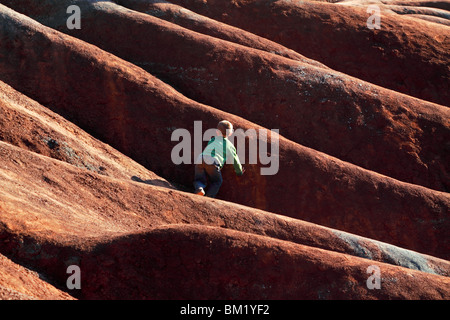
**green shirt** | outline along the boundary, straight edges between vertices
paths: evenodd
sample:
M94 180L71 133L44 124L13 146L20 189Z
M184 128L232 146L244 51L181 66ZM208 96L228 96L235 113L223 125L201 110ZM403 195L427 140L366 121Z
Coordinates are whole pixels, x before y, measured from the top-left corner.
M241 175L243 174L242 170L242 166L236 151L236 149L232 143L226 138L216 136L218 137L212 137L207 146L202 153L203 155L210 156L216 159L219 163L221 169L227 161L228 156L233 158L233 164L236 174Z

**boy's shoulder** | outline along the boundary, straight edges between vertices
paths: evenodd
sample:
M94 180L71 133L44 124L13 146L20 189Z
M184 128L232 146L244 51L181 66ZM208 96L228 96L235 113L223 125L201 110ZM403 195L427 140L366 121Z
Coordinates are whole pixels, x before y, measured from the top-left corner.
M216 137L213 136L210 140L209 139L208 145L214 142Z
M214 142L221 144L223 144L228 148L235 148L235 146L233 144L227 137L214 136L209 140L208 145Z
M223 140L226 145L227 148L235 149L235 147L233 143L227 138L224 138Z

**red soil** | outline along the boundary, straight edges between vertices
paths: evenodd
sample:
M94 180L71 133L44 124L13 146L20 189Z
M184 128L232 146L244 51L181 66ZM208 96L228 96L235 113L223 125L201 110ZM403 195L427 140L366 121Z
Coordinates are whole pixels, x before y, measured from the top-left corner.
M448 102L448 70L448 46L440 25L391 13L401 2L381 4L384 30L366 30L358 18L366 17L365 2L336 4L304 1L295 5L279 1L263 7L258 1L175 2L184 6L148 1L82 2L82 30L69 30L65 27L67 2L0 1L29 17L0 6L0 299L258 299L450 299L448 162L450 133ZM279 171L274 175L261 175L262 164L245 164L246 175L237 178L230 167L223 168L224 182L216 200L192 194L193 164L173 164L171 134L179 127L194 132L194 121L203 121L203 130L213 127L222 119L230 120L237 129L280 129L280 136L248 138L246 143L279 141ZM67 266L76 264L82 269L82 290L70 290L66 288ZM368 266L380 267L382 291L367 288ZM369 33L389 42L382 59L373 41L364 42ZM408 64L414 65L420 76L405 69ZM368 56L349 56L360 48ZM367 64L364 59L378 59L377 64ZM304 46L293 46L295 36ZM334 28L326 39L322 31ZM244 19L251 11L255 20Z

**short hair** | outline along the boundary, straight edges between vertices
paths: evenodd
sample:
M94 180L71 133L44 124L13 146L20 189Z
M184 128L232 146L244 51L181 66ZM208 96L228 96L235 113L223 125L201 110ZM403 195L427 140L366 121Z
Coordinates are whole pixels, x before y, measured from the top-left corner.
M227 135L227 130L233 130L233 126L230 122L226 120L223 120L219 122L217 128L222 134L225 138Z

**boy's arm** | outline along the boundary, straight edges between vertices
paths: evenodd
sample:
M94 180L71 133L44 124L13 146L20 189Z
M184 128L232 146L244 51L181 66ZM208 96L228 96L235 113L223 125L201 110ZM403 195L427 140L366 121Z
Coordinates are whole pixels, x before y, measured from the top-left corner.
M244 172L243 168L240 162L239 158L237 154L236 149L232 144L230 148L230 149L232 157L233 157L233 163L234 169L236 173L238 176L242 176Z

